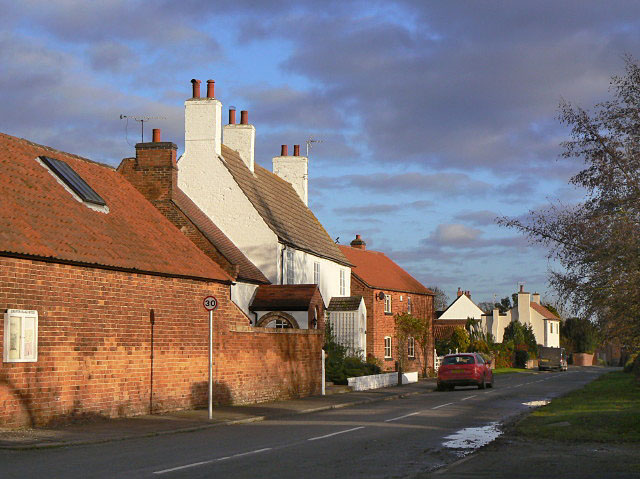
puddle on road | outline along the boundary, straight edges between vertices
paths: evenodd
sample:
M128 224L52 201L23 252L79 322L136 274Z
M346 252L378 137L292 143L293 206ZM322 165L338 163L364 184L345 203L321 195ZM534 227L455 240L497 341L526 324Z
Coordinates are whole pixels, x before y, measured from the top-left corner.
M524 403L523 404L523 405L531 407L539 407L544 406L550 403L550 400L540 400L536 401L532 401Z
M499 422L493 422L486 426L471 428L465 428L449 436L445 437L446 442L442 445L451 449L456 449L459 455L465 455L470 453L474 450L490 443L503 433L498 428Z

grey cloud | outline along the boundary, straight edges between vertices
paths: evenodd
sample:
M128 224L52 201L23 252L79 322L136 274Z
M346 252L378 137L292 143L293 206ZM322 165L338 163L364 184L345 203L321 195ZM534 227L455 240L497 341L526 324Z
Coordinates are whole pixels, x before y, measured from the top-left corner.
M409 209L413 210L418 209L424 209L433 206L433 202L422 200L406 203L384 204L372 204L360 206L353 206L336 208L332 209L334 213L343 216L355 216L357 217L366 215L390 213Z
M495 224L495 220L499 215L495 212L487 210L480 210L478 211L471 211L460 213L454 216L454 220L455 219L462 221L468 222L477 226L485 226Z
M90 63L94 70L101 71L107 71L113 73L120 73L126 68L130 68L132 64L136 61L136 56L132 50L127 46L121 43L110 41L92 45L89 50Z

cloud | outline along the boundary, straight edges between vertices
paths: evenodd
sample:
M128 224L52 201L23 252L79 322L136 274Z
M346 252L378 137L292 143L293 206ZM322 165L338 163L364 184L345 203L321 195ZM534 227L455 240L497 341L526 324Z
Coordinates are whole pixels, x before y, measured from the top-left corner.
M461 224L439 224L430 237L422 241L426 244L432 244L440 246L449 246L453 247L460 246L471 246L482 234L481 230L465 226Z
M421 200L406 203L384 204L372 204L360 206L339 207L333 209L333 212L338 215L349 217L353 216L357 217L382 214L395 212L409 209L412 210L420 210L432 207L433 203L431 201Z
M468 211L455 215L454 218L455 219L473 224L477 226L485 226L495 224L495 220L499 215L495 212L487 210L480 210L478 211Z

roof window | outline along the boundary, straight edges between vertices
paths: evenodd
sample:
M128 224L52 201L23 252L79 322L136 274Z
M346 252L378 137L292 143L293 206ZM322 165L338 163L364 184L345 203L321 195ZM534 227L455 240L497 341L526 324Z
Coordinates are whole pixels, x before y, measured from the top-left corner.
M83 202L99 206L105 207L106 203L103 198L88 185L73 169L73 168L63 161L41 155L38 159L48 167L50 171L80 198Z

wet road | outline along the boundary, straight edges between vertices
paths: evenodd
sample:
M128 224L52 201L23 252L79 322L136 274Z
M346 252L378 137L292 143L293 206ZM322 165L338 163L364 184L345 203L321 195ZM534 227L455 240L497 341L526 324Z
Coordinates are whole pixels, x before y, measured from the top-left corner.
M48 477L119 477L191 478L208 477L235 478L365 477L370 478L409 477L435 469L460 457L466 450L458 448L481 443L491 431L474 429L460 433L466 428L478 428L505 421L552 398L582 386L604 373L606 369L572 368L568 372L522 373L496 376L495 389L459 388L451 392L432 392L397 400L249 424L219 427L196 432L94 445L45 450L21 451L0 451L0 478Z

